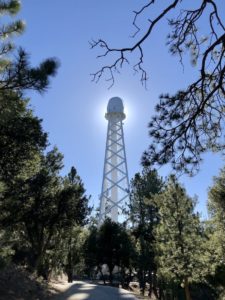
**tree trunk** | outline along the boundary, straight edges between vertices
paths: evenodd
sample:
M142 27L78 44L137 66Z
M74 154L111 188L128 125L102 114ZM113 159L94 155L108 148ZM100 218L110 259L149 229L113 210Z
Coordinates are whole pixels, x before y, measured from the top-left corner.
M153 290L153 285L152 274L151 270L147 273L149 274L148 279L149 277L149 285L148 296L151 298Z
M73 272L71 268L70 268L66 271L68 279L68 283L72 283L73 281Z
M139 270L138 275L139 282L140 292L143 297L145 293L146 284L145 277L145 272L143 270Z
M190 291L189 287L188 278L185 278L184 283L185 292L186 300L193 300L191 298Z
M157 280L156 274L155 271L152 278L153 284L153 289L152 287L154 295L156 299L159 299L159 295L160 287Z
M128 286L126 286L126 280L125 275L126 277L125 271L123 267L121 267L120 274L120 278L121 276L120 281L122 288L128 288Z
M102 279L104 283L104 286L106 284L104 275L102 271L102 266L98 266L98 269L101 275Z
M69 244L69 249L67 259L68 260L67 265L67 271L68 279L68 283L72 283L73 281L73 267L72 256L72 252L71 248L72 242L71 236L70 235Z
M44 265L43 260L43 258L41 254L37 257L35 264L35 269L37 273L37 275L42 277L46 280L48 280L48 278L50 273L49 266L45 263Z
M109 279L111 286L113 283L113 267L110 266L109 269Z

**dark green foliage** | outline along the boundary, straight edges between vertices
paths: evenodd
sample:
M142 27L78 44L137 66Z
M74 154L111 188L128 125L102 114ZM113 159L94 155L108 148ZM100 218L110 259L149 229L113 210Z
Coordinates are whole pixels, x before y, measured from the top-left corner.
M214 185L210 188L208 196L209 196L209 204L208 202L209 209L211 213L212 217L216 217L220 221L222 226L224 226L223 224L223 220L224 220L223 216L225 212L225 168L223 168L220 172L219 176L218 177L214 177Z
M75 276L81 278L87 274L86 269L83 252L84 250L84 245L88 236L88 230L84 227L74 225L70 227L60 227L55 229L55 232L49 247L45 256L45 260L44 265L45 269L53 274L60 274L65 273L68 277L68 282L72 282Z
M184 286L186 299L190 299L189 282L203 282L207 275L214 273L214 265L211 265L210 259L211 254L208 248L207 238L200 223L199 216L194 213L195 200L194 200L187 196L185 190L178 182L174 176L171 176L163 192L157 196L157 201L159 209L159 216L160 222L155 231L156 245L156 251L157 255L156 260L158 268L158 275L166 282Z
M124 227L123 226L113 222L110 219L106 219L105 221L99 229L98 236L99 253L99 257L101 264L107 264L109 271L109 279L112 283L113 275L112 273L115 266L118 266L122 268L128 268L129 266L131 250L131 242L128 236Z
M117 272L119 273L119 278L122 285L128 285L127 281L129 281L129 270L134 253L133 252L133 245L131 239L124 226L120 224L113 222L109 219L106 219L99 229L95 227L91 227L89 236L85 243L84 250L85 260L88 271L88 273L93 275L94 269L101 274L102 278L105 283L105 274L102 273L102 267L105 263L108 267L109 279L110 283L113 284L113 279L115 268L119 268Z
M17 93L8 91L0 94L0 179L6 181L8 185L15 177L23 176L22 173L25 168L27 173L30 166L30 171L32 170L31 166L35 156L47 146L47 134L43 132L41 122L38 118L34 116L32 112L28 107L28 101L20 98Z
M60 255L58 258L58 262L63 261L62 269L67 273L68 277L68 282L72 282L76 266L80 270L80 274L82 273L84 268L83 266L82 249L85 238L85 231L83 231L81 227L87 224L88 220L91 210L88 206L89 197L86 196L84 186L74 167L72 167L70 172L63 182L63 188L59 196L58 215L59 213L58 243L57 247L59 251Z
M23 98L24 90L31 89L42 92L48 88L50 76L55 75L58 63L55 59L46 59L36 67L31 67L29 63L29 56L24 50L20 48L17 55L12 59L12 53L15 48L10 39L13 35L22 33L24 25L20 20L0 27L0 112L0 244L1 248L0 255L1 262L5 263L11 258L18 264L22 264L46 278L51 270L56 269L63 270L64 266L59 259L60 249L56 247L63 244L65 249L72 249L71 242L75 238L74 228L85 225L90 211L83 184L74 167L68 177L62 178L59 173L63 166L62 160L64 156L55 148L47 153L48 140L47 135L42 128L41 120L34 116L33 112L29 107L29 100ZM20 7L19 1L13 0L11 1L0 1L0 14L16 14ZM68 264L64 258L69 256L72 252L65 251L65 256L61 260Z
M32 192L27 190L33 186L37 174L40 170L41 162L41 153L46 148L47 142L47 134L43 132L40 120L34 116L32 112L28 107L28 100L21 99L15 91L0 91L0 98L1 115L0 122L0 183L1 187L0 206L1 210L0 217L0 225L3 232L3 243L6 229L9 243L5 243L6 249L12 247L12 244L19 243L18 237L21 231L21 225L28 217L33 203ZM21 243L24 241L23 232ZM16 243L12 242L13 239ZM17 238L15 239L16 234Z
M85 264L85 271L88 276L90 279L94 279L96 274L95 269L100 270L101 270L101 266L98 249L99 249L98 240L98 231L97 227L93 226L89 228L89 234L84 244L83 253Z
M14 44L12 42L12 37L16 35L20 35L24 31L25 25L21 20L15 20L17 21L12 21L6 25L5 24L1 24L0 29L0 72L2 79L3 79L1 72L2 73L4 73L6 69L10 64L9 56L15 48ZM12 15L10 16L17 14L20 9L20 1L16 0L1 1L3 0L0 1L0 14L1 16L8 15Z
M24 50L20 48L17 55L13 61L11 55L15 48L14 44L12 42L12 37L17 34L21 34L23 32L25 25L21 20L17 20L6 25L1 25L0 30L0 92L8 91L12 92L18 91L22 93L24 89L33 89L37 91L42 92L46 90L49 85L49 77L55 75L58 64L57 60L52 58L44 60L38 67L34 68L29 65L29 59L28 54ZM10 0L6 1L0 1L0 11L1 15L7 14L12 15L16 14L20 8L20 1L16 0Z
M136 252L135 269L136 269L140 287L143 295L146 287L146 282L148 282L150 286L149 291L150 296L153 292L157 294L156 266L155 263L154 236L153 231L159 220L158 219L157 208L154 201L154 196L158 194L161 190L163 185L162 179L158 176L157 171L145 168L141 174L137 172L131 182L130 211L130 219L132 223L132 233L136 242Z
M210 224L211 234L211 247L214 251L215 262L216 266L216 271L215 276L211 278L212 284L216 289L219 293L221 298L217 299L223 299L225 292L224 271L225 273L225 217L224 219L225 213L225 197L224 199L225 191L225 168L222 168L218 177L214 177L214 182L213 186L209 189L208 198L208 204L209 212L211 216Z
M58 63L56 59L48 59L44 61L36 68L30 67L28 60L28 55L23 49L19 49L16 59L12 64L8 64L4 69L0 75L0 81L1 85L0 90L11 90L13 89L21 92L25 89L33 89L39 92L44 92L49 85L49 77L56 75L56 70L58 66Z
M62 216L64 213L64 222L73 222L71 223L67 223L66 226L70 226L77 225L82 226L86 225L88 221L88 217L92 209L88 205L89 197L85 196L85 191L83 183L76 170L75 167L72 167L70 172L64 180L63 185L64 187L61 193L60 198L64 201L61 201L61 205L59 209Z
M70 234L72 235L73 228L78 225L84 225L90 212L88 205L88 198L84 195L85 191L82 183L78 175L74 177L72 182L65 178L64 180L58 175L62 167L62 156L56 148L39 158L39 168L37 172L27 179L21 178L14 180L12 184L5 188L3 200L0 201L1 213L0 221L3 228L12 231L11 240L13 237L13 232L17 232L19 239L12 243L17 257L19 252L23 252L21 263L25 261L32 268L38 271L40 275L46 276L51 269L63 268L62 264L54 256L58 256L57 249L61 252L61 249L57 247L63 242L62 249L66 249L64 255L67 256L66 251L68 243L71 243Z
M13 188L14 194L11 193L10 202L5 202L6 209L9 209L10 214L5 213L6 216L3 224L13 226L18 225L23 233L23 238L26 238L27 244L29 251L28 264L39 272L40 275L46 276L51 269L56 269L63 266L54 257L57 253L56 248L61 252L58 247L62 240L65 249L68 243L71 243L70 234L72 234L73 226L82 225L86 223L86 219L91 210L88 207L88 199L84 194L85 190L78 176L76 176L76 181L69 183L64 183L59 176L59 172L62 167L62 155L55 149L42 158L39 172L27 180L18 182L18 186ZM49 262L48 259L55 262L54 264ZM67 256L66 251L63 255Z
M0 13L3 14L9 14L13 15L17 14L20 9L20 1L18 0L10 0L6 1L0 1Z
M156 163L162 165L171 162L173 168L177 171L183 171L192 175L199 169L199 165L201 161L201 154L209 150L218 151L223 150L224 144L221 138L223 129L223 108L222 103L224 95L221 92L221 88L218 88L214 95L211 92L211 79L204 82L205 88L210 91L204 91L204 93L211 95L202 100L201 87L188 87L186 91L179 91L174 95L161 95L160 102L156 107L157 114L154 116L149 124L149 134L153 141L142 157L142 161L143 165L151 165Z
M13 244L23 243L24 239L20 240L18 238L21 227L19 223L29 211L29 205L25 198L27 194L27 190L31 180L40 169L41 157L41 152L46 148L47 142L47 134L42 131L41 121L33 115L32 111L28 107L28 100L21 99L16 92L11 91L0 92L0 105L1 109L0 116L0 188L1 189L0 198L0 230L2 233L0 240L3 245L2 252L14 253Z
M157 222L156 218L155 209L156 209L151 200L155 197L153 196L157 194L161 191L163 184L162 179L158 175L156 170L152 170L147 168L144 168L142 173L137 173L131 181L131 186L130 209L130 219L134 226L145 226L146 222L153 226L153 221Z

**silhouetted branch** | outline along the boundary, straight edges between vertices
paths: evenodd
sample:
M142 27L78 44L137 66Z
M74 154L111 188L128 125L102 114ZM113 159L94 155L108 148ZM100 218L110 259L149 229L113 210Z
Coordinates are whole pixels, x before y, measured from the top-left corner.
M29 65L28 57L27 53L23 50L19 49L18 55L13 63L9 63L1 74L0 79L0 91L11 90L15 90L20 91L27 89L33 89L41 92L45 91L49 84L49 76L55 76L58 65L58 61L55 59L47 59L40 64L37 68L31 68Z
M209 150L220 151L225 149L224 135L225 117L225 39L225 27L217 6L215 0L201 0L189 9L182 7L184 0L171 1L170 4L154 18L150 20L148 29L131 47L117 48L110 48L106 42L101 40L92 44L92 48L101 47L106 51L98 57L108 57L112 54L117 57L112 64L104 66L92 76L94 81L99 81L106 71L110 74L111 87L115 80L114 75L118 68L122 68L124 62L128 62L127 54L135 52L137 56L137 60L133 67L135 73L140 73L140 79L142 84L146 85L148 78L147 72L144 66L144 56L143 45L146 40L151 38L152 30L158 26L161 20L168 16L169 12L174 9L174 18L168 20L168 25L171 30L167 38L167 44L172 55L178 55L180 61L183 66L183 55L189 51L191 55L191 64L199 66L199 77L186 88L173 95L162 95L159 103L156 107L156 114L149 124L149 133L152 139L152 144L144 154L142 160L145 165L164 164L170 162L175 170L187 172L191 174L198 169L202 153ZM137 25L138 17L149 9L153 9L159 2L155 0L151 0L134 13L133 25L136 30L132 37L136 38L140 33L142 29ZM206 36L202 36L198 26L203 21L204 26L208 31ZM208 17L208 24L205 22Z
M137 19L139 15L143 13L144 9L145 10L155 2L155 0L150 1L148 4L147 4L142 7L139 11L134 11L132 12L136 15L135 16L133 20L133 23L132 23L135 28L136 28L136 32L132 35L133 38L137 35L140 30L140 28L137 24Z
M119 48L110 48L106 41L100 39L97 41L93 40L90 44L92 49L98 47L103 48L104 51L103 54L97 56L97 58L105 57L111 55L109 54L118 53L118 56L112 64L104 66L96 72L91 74L93 78L91 79L97 83L105 73L109 73L110 76L108 80L112 82L111 83L110 88L114 84L115 80L114 77L114 73L118 71L118 67L122 67L125 62L129 62L125 55L128 53L132 53L137 50L138 54L138 61L134 65L133 69L137 72L141 72L141 78L140 80L142 84L146 86L146 82L148 78L147 73L143 65L143 50L142 45L144 42L150 35L152 31L155 26L171 9L175 8L179 0L174 0L172 4L165 8L154 20L150 21L150 25L148 29L144 35L136 42L135 42L133 46L129 47ZM136 24L137 16L141 14L145 9L152 5L156 1L150 1L150 3L145 6L135 13L134 21L133 22L134 26L138 29Z

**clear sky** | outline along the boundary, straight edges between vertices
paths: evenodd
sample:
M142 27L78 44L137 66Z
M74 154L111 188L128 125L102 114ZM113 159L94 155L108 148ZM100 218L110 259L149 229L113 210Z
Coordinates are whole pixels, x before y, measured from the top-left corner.
M43 129L48 132L51 145L56 145L64 155L64 166L63 174L67 174L73 164L76 168L83 181L88 194L92 195L91 204L97 205L101 187L103 168L107 123L104 116L108 100L115 95L123 98L127 113L124 126L128 168L130 179L137 172L141 170L140 161L141 155L151 142L148 136L147 124L154 112L154 107L160 94L164 92L173 92L186 86L196 75L196 69L189 65L182 69L177 57L171 57L165 44L165 39L168 29L165 23L153 33L152 38L145 43L145 65L150 75L147 91L141 86L138 75L134 76L131 66L124 68L116 78L115 86L108 90L109 83L103 80L96 84L91 81L90 73L96 71L103 61L96 60L96 55L100 54L99 50L91 50L88 42L92 39L102 38L107 40L113 47L121 47L133 42L131 36L134 32L132 25L133 16L132 11L139 8L146 2L139 0L45 0L22 0L22 9L19 15L26 22L27 26L25 33L16 40L17 45L24 47L31 54L31 62L34 66L47 57L55 57L59 59L61 65L57 76L52 80L50 89L43 96L33 92L28 94L32 99L32 104L37 115L43 119ZM212 177L217 175L224 162L220 155L207 154L198 175L193 178L183 176L179 179L185 186L190 196L198 195L199 201L197 208L202 214L203 218L207 216L206 210L207 190L208 186L212 184ZM167 176L171 170L170 167L164 167L158 171L163 176ZM147 21L143 19L140 23L144 26L148 25ZM189 64L190 57L186 56L185 61Z

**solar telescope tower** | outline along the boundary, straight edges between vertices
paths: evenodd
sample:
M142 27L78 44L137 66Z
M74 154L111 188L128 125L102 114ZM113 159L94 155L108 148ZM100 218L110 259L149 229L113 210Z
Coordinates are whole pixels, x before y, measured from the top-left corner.
M102 188L100 196L100 201L99 224L103 222L106 217L110 217L112 221L117 222L124 221L124 213L127 207L127 203L129 199L129 184L127 164L124 140L123 125L123 121L126 117L124 110L123 101L118 97L114 97L109 100L105 117L108 121L107 135L106 144L104 165L103 174Z

